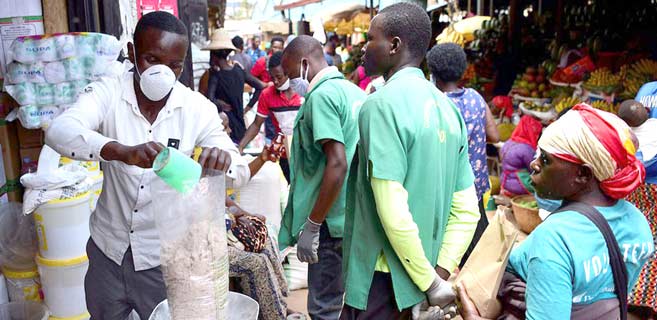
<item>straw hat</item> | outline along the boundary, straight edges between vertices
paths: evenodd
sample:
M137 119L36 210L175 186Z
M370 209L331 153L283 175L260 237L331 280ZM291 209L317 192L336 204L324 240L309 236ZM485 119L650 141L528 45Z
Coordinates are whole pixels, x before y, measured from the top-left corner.
M235 46L233 45L230 37L228 33L222 28L221 28L214 31L212 35L210 43L204 48L201 50L218 50L225 49L236 50Z

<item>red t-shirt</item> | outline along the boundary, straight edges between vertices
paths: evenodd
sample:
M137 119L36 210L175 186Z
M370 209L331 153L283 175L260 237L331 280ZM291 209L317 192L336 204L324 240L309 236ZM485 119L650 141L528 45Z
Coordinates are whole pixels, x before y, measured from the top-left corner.
M266 83L268 83L272 81L271 77L268 71L268 66L267 66L269 58L269 56L265 56L267 57L262 57L258 59L254 65L251 70L251 74L260 80Z
M289 100L285 93L278 90L275 87L271 86L263 90L258 100L257 115L266 118L273 114L272 121L277 131L289 136L293 133L294 124L298 111L302 104L302 99L296 92Z

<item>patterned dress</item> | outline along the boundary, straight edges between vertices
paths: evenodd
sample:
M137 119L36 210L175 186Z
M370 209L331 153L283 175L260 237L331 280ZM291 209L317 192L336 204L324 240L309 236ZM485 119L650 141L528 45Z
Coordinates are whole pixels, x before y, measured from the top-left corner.
M657 251L653 255L644 266L640 274L637 282L628 299L630 305L652 308L653 313L657 313ZM627 197L627 200L633 203L639 210L643 212L647 219L651 228L655 242L657 248L657 184L644 184Z
M446 93L447 95L455 104L459 109L468 131L468 143L470 163L475 177L474 183L478 197L481 201L482 196L489 187L488 172L486 154L486 102L477 91L469 88L465 88L458 91Z
M265 248L259 253L248 252L228 245L229 259L229 276L237 278L240 288L240 292L256 300L259 304L259 320L274 320L285 319L287 312L287 305L285 299L288 295L288 290L280 256L277 246L273 245L273 242L270 237L265 244Z

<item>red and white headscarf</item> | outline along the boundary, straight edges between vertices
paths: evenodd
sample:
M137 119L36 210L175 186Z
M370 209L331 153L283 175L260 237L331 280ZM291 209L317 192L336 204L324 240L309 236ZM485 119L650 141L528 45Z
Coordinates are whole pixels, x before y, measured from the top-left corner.
M538 147L560 159L579 164L587 164L591 166L603 192L614 199L621 199L628 195L645 181L645 169L643 165L634 155L636 150L631 140L630 128L616 115L593 108L586 104L578 104L560 118L545 129L538 143Z

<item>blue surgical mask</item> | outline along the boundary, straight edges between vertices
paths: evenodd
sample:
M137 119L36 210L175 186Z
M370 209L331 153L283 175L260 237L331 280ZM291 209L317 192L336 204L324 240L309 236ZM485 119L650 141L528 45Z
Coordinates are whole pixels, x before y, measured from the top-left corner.
M304 74L303 69L303 59L302 59L300 64L300 68L299 77L291 79L289 79L290 81L290 87L298 94L303 97L307 92L309 86L309 82L307 78L308 76L309 69L307 66Z

